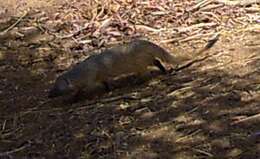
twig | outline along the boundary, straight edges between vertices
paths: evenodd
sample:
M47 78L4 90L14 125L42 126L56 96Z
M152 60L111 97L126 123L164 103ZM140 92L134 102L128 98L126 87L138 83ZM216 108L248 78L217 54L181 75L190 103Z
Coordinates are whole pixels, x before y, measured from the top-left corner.
M219 24L221 23L221 19L215 14L213 12L207 11L203 11L202 13L210 16L216 19Z
M179 40L179 42L185 42L193 40L202 39L204 37L210 36L216 34L214 33L209 33L205 34L197 34L193 36L189 36L189 37Z
M210 153L199 149L193 148L192 149L192 150L205 155L209 157L214 157L213 154Z
M245 11L248 13L260 13L260 8L258 7L251 7L249 8L245 8Z
M0 33L0 34L4 34L8 32L13 29L16 25L20 23L23 18L29 13L27 12L25 12L17 21L6 29Z
M188 10L192 12L198 10L203 7L213 2L215 0L204 0L200 2L191 8L192 9Z
M152 32L159 32L165 29L157 29L144 25L136 25L136 27L135 25L136 29L145 30Z
M216 9L224 6L224 4L217 4L213 5L214 4L207 6L203 8L201 8L201 11L213 11L211 10Z
M4 152L0 153L0 157L3 157L8 156L12 154L23 150L31 146L31 142L28 143L22 146L9 151Z
M215 2L224 4L230 6L245 6L253 4L260 3L260 0L239 0L235 1L225 0L215 0Z
M123 99L126 100L136 100L140 98L138 97L137 97L133 94L134 95L129 94L131 95L122 95L114 97L102 99L103 100L96 100L89 103L81 107L75 109L77 110L81 110L86 108L90 108L91 105L95 105L93 106L96 107L96 104L99 103L108 103L116 101L123 100Z
M247 117L239 120L232 123L233 125L245 123L252 122L259 122L260 120L260 113L258 113L258 114Z
M89 27L89 25L87 25L74 32L67 35L65 35L61 36L54 33L52 33L54 36L60 39L67 39L75 36L81 32Z
M209 23L201 23L186 27L183 27L177 28L178 32L185 32L193 30L199 28L210 27L214 27L218 25L217 23L213 22Z
M177 143L182 141L195 135L201 132L203 130L199 129L195 131L190 134L177 139L176 142Z
M106 103L121 100L119 99L124 99L135 100L140 98L136 97L133 93L133 95L122 95L118 96L105 99L99 101L102 103Z
M172 43L180 41L182 38L183 40L182 36L181 38L174 38L163 40L159 43Z
M40 105L37 105L31 109L25 111L20 113L20 117L21 117L30 113L34 113L48 111L50 110L40 110L39 108L45 105L46 104L51 103L49 102L53 102L54 101L49 99L45 101L44 102L39 104ZM54 109L53 109L51 110L56 110Z
M54 33L49 32L51 33L51 34L60 39L65 39L73 37L81 32L85 30L90 26L91 26L97 17L99 15L96 14L94 15L93 16L89 23L85 24L86 25L80 28L80 29L74 32L67 35L65 35L61 36Z
M7 120L4 120L2 127L2 131L5 131L6 125Z
M215 33L209 33L205 34L198 34L192 35L186 38L181 37L177 38L174 38L163 40L159 43L168 43L181 42L185 42L193 40L200 39L203 37L207 37L210 36L217 34Z

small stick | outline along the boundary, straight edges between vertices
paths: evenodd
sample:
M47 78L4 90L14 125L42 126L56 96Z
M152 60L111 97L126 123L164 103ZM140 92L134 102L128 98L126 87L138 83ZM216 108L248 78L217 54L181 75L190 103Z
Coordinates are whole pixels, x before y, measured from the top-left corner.
M90 26L88 25L85 26L74 32L66 35L61 36L56 34L52 33L53 35L60 39L67 39L73 37L81 32L85 30Z
M214 157L213 154L210 153L199 149L193 148L192 149L192 150L205 155L209 157Z
M204 37L211 36L209 35L213 35L216 33L208 33L206 34L198 34L182 39L178 41L181 42L185 42L193 40L202 39Z
M230 6L245 6L253 4L260 3L260 0L241 0L237 1L223 0L215 0L216 3L219 3L224 4Z
M137 29L144 30L152 32L159 32L165 29L158 29L154 28L144 25L137 25L135 26Z
M16 25L20 23L23 18L29 13L27 12L25 12L15 23L10 26L5 30L0 33L0 34L4 34L13 29Z
M208 33L206 34L198 34L192 35L186 38L181 37L179 38L174 38L162 40L160 43L168 43L181 42L185 42L198 39L202 39L201 38L213 35L214 37L215 33Z
M217 26L218 24L214 22L209 22L211 23L201 23L193 25L187 27L183 27L177 28L178 32L185 32L193 30L198 28L211 27Z
M201 132L201 129L199 129L195 131L188 135L178 138L175 142L177 143L189 138L195 135L196 135Z
M3 152L0 153L0 157L3 157L8 156L12 154L23 150L31 146L31 145L30 141L29 143L22 146L9 151Z
M224 4L218 4L216 5L210 5L206 7L202 8L201 7L201 11L211 11L211 10L219 8L224 6Z
M232 123L234 125L243 123L254 122L259 122L260 120L260 113L258 113L258 114L247 117L243 119L241 119Z
M221 23L221 19L215 14L212 12L208 11L204 11L201 13L208 15L209 15L216 19L218 23ZM222 6L223 6L223 5L222 4Z
M134 96L136 95L131 95L131 94L129 95L121 95L113 97L107 98L100 100L96 100L89 103L88 103L82 107L76 108L76 110L81 110L87 108L89 108L91 105L95 105L94 107L96 107L96 105L94 104L101 103L108 103L117 101L125 99L123 100L136 100L140 98L138 97Z
M169 38L171 39L166 39L161 41L161 43L172 43L180 41L180 40L184 38Z
M191 8L192 9L188 10L192 12L198 10L203 7L213 2L213 0L204 0L200 2Z
M6 127L6 124L7 120L4 120L2 127L2 131L4 131Z

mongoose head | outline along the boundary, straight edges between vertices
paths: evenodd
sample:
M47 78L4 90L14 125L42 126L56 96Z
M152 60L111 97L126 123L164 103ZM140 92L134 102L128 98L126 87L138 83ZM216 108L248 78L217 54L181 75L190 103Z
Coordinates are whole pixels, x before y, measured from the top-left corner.
M53 87L52 88L49 92L48 97L51 98L57 97L59 96L68 95L72 93L74 89L73 90L73 86L70 80L61 76L57 78L55 82Z

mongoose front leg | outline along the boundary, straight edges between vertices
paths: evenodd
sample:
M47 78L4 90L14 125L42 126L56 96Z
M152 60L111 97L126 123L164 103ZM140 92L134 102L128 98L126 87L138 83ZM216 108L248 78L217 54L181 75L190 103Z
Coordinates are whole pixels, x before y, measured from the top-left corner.
M106 91L108 92L112 91L113 88L109 82L105 81L103 82L102 82Z
M155 59L153 62L154 65L159 68L162 72L166 74L167 73L167 69L165 67L159 59Z

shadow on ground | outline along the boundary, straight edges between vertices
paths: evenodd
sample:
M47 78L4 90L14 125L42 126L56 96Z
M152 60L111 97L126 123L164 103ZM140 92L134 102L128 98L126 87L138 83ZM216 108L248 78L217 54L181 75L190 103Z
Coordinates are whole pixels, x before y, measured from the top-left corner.
M130 80L126 87L121 86L108 94L102 95L99 99L88 101L82 101L72 104L68 104L59 99L46 101L46 92L41 91L49 87L49 78L36 76L32 75L31 71L18 70L9 68L2 69L1 77L3 84L1 90L5 90L1 96L1 128L0 152L11 152L5 154L1 153L1 157L10 158L80 158L84 159L91 158L198 158L259 158L259 138L252 138L252 134L259 132L259 124L255 123L243 125L236 125L232 124L236 117L254 114L259 111L259 56L253 57L247 64L249 70L240 75L235 72L225 70L218 66L218 59L212 58L172 75L157 75L153 79L141 84L134 84ZM15 88L15 82L19 82L19 87Z

